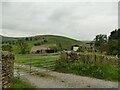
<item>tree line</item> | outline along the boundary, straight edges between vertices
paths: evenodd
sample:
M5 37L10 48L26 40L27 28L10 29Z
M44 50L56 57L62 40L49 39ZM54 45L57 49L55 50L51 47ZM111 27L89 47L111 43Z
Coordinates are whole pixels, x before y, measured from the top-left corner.
M95 49L100 52L102 52L100 53L106 52L106 54L111 55L119 55L120 54L119 50L120 52L120 29L116 29L112 31L108 37L106 36L108 35L102 34L96 35L95 39L93 40L95 45Z

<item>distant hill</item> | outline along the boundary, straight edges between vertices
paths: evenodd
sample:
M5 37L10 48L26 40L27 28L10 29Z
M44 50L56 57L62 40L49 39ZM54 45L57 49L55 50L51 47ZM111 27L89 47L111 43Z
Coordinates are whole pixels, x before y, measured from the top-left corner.
M11 37L8 37L2 36L2 40L3 42L16 41L19 39L24 39L28 45L29 50L35 45L46 45L55 46L59 48L70 50L72 45L81 45L86 46L86 43L84 42L73 39L66 37L54 35L37 35L39 36L25 37L21 38L19 37L15 38ZM15 52L18 53L18 51L19 51L17 46L19 45L15 44L13 46Z
M3 42L6 42L13 41L17 41L18 38L10 37L8 37L0 35L1 40L0 41L1 44L3 40Z

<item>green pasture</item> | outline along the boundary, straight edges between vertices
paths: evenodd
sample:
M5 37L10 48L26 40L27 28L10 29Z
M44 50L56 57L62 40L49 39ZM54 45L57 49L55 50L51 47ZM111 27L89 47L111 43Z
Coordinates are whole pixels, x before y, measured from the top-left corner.
M15 58L15 63L26 64L24 65L29 65L37 67L43 67L51 69L53 69L53 68L55 64L55 62L58 58L59 60L59 55L16 55Z

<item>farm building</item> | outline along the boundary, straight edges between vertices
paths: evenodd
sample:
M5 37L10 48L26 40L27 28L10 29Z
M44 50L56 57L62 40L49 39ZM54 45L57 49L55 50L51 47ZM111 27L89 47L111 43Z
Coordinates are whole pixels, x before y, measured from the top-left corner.
M73 51L78 51L81 46L77 45L73 45L72 48Z
M33 46L31 49L30 53L39 54L50 53L54 53L54 50L51 50L48 46L44 45L39 45L41 46Z

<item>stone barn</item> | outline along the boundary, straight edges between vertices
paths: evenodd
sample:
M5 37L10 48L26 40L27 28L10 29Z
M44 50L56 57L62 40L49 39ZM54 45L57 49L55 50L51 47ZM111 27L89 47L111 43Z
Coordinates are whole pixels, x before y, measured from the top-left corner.
M33 46L31 49L30 53L37 54L52 53L54 53L54 50L52 50L48 47L50 46L43 45L39 45L41 46Z

